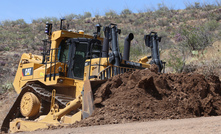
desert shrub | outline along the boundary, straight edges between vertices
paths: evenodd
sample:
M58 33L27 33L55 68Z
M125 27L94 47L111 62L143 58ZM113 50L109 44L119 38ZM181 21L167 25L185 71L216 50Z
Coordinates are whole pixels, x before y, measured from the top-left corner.
M221 14L220 13L216 13L212 12L208 14L208 16L209 20L213 20L220 21L221 19Z
M161 37L161 42L159 42L159 46L160 50L164 50L172 47L175 45L168 36L171 35L167 32L163 31L159 32L158 31L158 36Z
M210 3L210 1L206 1L199 3L201 2L196 2L192 3L188 2L185 3L186 9L200 9L204 11L209 11L215 8L220 6L220 0L216 0L216 2Z
M12 21L8 20L5 20L1 22L4 27L8 27L12 26Z
M76 19L84 19L84 16L80 14L78 14L77 16L76 14Z
M139 46L141 46L137 44L137 46L131 46L130 53L130 59L133 60L137 60L139 55L142 55L142 47L137 47Z
M206 28L210 31L214 31L218 28L220 24L215 20L211 20L206 23L205 24L205 28Z
M38 33L41 32L45 30L45 25L41 24L36 24L36 29Z
M100 16L97 12L97 14L95 14L95 17L98 21Z
M127 8L127 9L122 10L120 14L121 15L124 17L128 17L126 16L132 14L132 11Z
M26 33L30 33L32 31L30 27L27 26L26 28L22 28L22 32Z
M212 75L220 76L221 72L219 70L221 67L220 60L213 60L209 61L204 61L200 62L203 64L200 66L201 70L199 73L201 73L205 76L208 77Z
M1 89L2 89L0 92L1 94L7 92L7 91L11 91L15 88L13 88L13 84L10 82L6 82L6 83L2 85Z
M9 51L10 49L10 47L8 46L4 46L3 50L5 51Z
M173 51L169 53L169 57L170 58L166 59L166 66L171 67L173 68L174 72L178 72L178 73L182 72L185 66L185 58L180 52L175 49L173 50L171 50Z
M146 26L146 28L153 28L157 26L153 23L147 23Z
M105 16L110 17L116 17L118 14L117 15L116 11L112 10L107 11L109 12L105 12Z
M19 20L11 21L10 20L10 24L13 26L17 25L18 26L21 28L25 28L29 25L23 20L25 19L17 19Z
M215 8L216 6L217 5L207 3L203 3L202 5L202 9L205 11L209 11Z
M169 23L167 19L161 19L159 20L158 21L158 25L161 26L169 26Z
M84 12L84 18L90 18L91 17L91 13L89 12Z
M200 3L198 2L193 3L187 2L185 4L187 10L190 9L198 9L202 7Z
M143 24L145 20L143 19L145 18L139 18L141 19L136 19L133 24L135 25L133 26L137 26Z
M184 40L184 38L180 33L176 33L175 37L174 37L176 42L180 42Z
M171 13L171 12L168 7L167 7L165 3L161 2L163 3L158 3L158 8L155 12L154 14L156 18L161 17L165 17L165 16L169 17Z
M37 19L32 19L32 23L35 24L39 23Z
M187 26L182 26L180 30L181 38L183 38L182 44L181 42L180 45L187 47L190 51L197 50L201 50L205 48L206 46L211 45L212 41L211 34L204 26L197 27Z
M122 23L122 19L118 18L115 19L115 23L119 24L117 23Z

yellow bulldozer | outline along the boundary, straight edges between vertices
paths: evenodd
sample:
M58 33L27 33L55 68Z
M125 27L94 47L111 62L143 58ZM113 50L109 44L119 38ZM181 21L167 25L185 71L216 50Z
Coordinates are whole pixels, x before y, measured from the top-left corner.
M164 67L163 63L160 59L159 52L158 43L160 39L154 31L149 34L144 36L146 46L151 47L151 56L144 57L135 62L129 60L130 50L130 44L134 37L135 36L131 33L125 38L123 55L122 57L119 49L118 36L121 31L116 24L111 24L103 28L105 38L100 37L101 33L101 24L96 24L96 31L91 35L86 35L83 31L75 32L64 29L61 19L60 30L52 32L52 23L46 23L45 34L47 34L48 38L44 40L44 49L41 55L37 55L24 53L21 57L13 84L16 91L19 94L13 105L5 118L1 127L1 131L7 132L32 131L39 129L46 128L50 126L55 126L69 124L79 121L88 117L94 112L94 104L93 95L97 88L109 78L119 74L138 69L150 68L150 64L157 64L160 72ZM153 59L148 64L147 62L149 58Z

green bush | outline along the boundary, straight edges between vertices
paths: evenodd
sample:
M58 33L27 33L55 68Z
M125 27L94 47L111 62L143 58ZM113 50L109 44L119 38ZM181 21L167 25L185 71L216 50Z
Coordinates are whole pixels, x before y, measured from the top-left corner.
M187 10L192 9L197 9L202 8L201 4L198 2L193 3L187 2L185 4Z
M143 19L145 18L139 18L141 19L136 19L134 22L134 26L137 26L143 24L145 20Z
M185 66L185 60L184 56L183 56L178 52L180 51L172 50L173 51L169 53L169 59L167 59L167 63L166 66L171 67L175 70L174 71L179 73L182 72Z
M220 24L215 20L211 20L209 21L206 23L205 23L204 27L205 25L205 29L206 28L210 31L214 31L218 28Z
M161 2L163 3L158 3L158 8L155 12L154 14L156 18L161 17L165 17L170 15L171 13L171 12L167 6L166 7L165 3Z
M132 11L127 8L127 9L122 10L120 14L121 15L124 17L126 17L128 15L132 14Z
M2 90L0 92L0 93L4 93L8 91L12 91L14 88L12 83L8 82L5 83L7 84L2 85L1 89L2 88Z
M116 11L112 10L110 10L104 14L106 15L104 16L111 17L116 17L118 14L117 15Z
M91 17L91 13L89 12L85 12L84 14L84 18L90 18Z
M8 20L5 20L1 22L4 27L8 27L12 26L12 21Z
M10 47L9 46L5 46L4 49L4 51L9 51L10 49Z
M198 27L186 26L182 26L180 32L181 35L183 40L182 43L179 43L183 46L187 47L190 51L197 50L201 50L205 48L207 46L212 44L212 40L211 33L203 26Z
M159 20L158 21L158 25L161 26L169 26L169 23L167 19L161 19Z

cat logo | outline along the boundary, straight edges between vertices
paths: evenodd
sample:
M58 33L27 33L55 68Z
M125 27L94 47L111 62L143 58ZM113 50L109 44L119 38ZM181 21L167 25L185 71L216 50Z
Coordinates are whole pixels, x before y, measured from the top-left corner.
M28 76L33 75L33 67L29 68L22 69L22 75L24 76Z

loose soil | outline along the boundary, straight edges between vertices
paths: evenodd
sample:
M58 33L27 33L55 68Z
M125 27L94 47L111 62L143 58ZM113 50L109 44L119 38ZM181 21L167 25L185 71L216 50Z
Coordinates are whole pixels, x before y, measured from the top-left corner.
M79 122L73 124L71 127L77 127L98 125L111 124L126 123L136 121L144 121L164 119L176 119L197 117L206 116L216 116L221 115L221 83L218 76L210 76L206 78L203 75L199 74L190 73L186 74L165 74L157 73L157 69L153 66L151 69L139 70L132 72L130 72L116 76L110 79L105 83L100 86L97 90L94 97L95 109L92 116Z
M143 122L155 120L178 119L208 116L217 116L221 115L221 82L217 76L211 76L205 77L204 75L193 73L167 74L157 73L157 66L153 66L149 69L141 70L137 70L133 72L129 72L119 75L113 77L99 87L94 94L94 98L95 110L91 116L79 122L75 123L67 127L81 127L110 124L122 124L134 122ZM13 95L5 94L0 97L0 101L7 100L1 103L4 104L14 103L11 100L6 98ZM4 107L1 112L1 117L5 117L6 113ZM50 130L64 127L60 126L58 127L51 127ZM17 94L13 94L14 99Z

